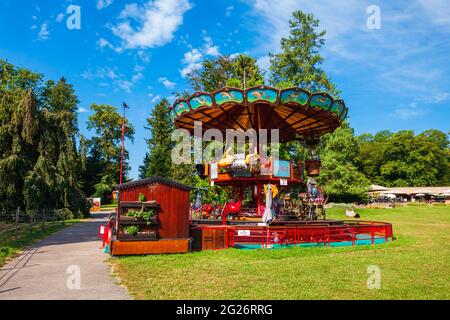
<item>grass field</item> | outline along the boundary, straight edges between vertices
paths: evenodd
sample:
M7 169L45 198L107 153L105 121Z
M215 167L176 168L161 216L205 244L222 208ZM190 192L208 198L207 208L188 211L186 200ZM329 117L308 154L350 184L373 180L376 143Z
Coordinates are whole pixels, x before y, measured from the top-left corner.
M46 223L45 229L43 231L40 223L33 226L32 233L30 232L29 228L23 228L18 235L17 242L14 238L15 234L14 232L10 232L10 234L2 235L2 239L0 242L0 266L4 265L8 260L16 256L26 247L38 240L44 238L49 235L65 227L70 226L74 224L79 222L79 220L66 220L64 226L60 223L53 223L55 224ZM0 227L1 230L1 224Z
M113 203L111 204L107 204L101 205L100 211L114 211L117 207L117 203Z
M398 239L392 243L372 246L329 248L293 248L273 250L243 250L231 249L219 251L210 251L181 255L132 256L113 259L115 273L119 276L134 297L138 299L450 299L450 206L409 206L395 209L356 209L362 220L384 221L393 223L394 234ZM381 288L369 290L367 286L368 275L367 270L369 265L377 265L381 271ZM344 209L334 208L327 211L330 218L344 219Z

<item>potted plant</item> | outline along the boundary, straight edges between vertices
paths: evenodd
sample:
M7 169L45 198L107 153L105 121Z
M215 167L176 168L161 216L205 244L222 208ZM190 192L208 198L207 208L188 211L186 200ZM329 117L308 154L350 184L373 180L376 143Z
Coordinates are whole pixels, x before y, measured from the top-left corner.
M144 194L143 193L139 193L138 197L138 201L141 202L145 202L146 200L146 198Z
M137 220L141 220L145 221L147 225L151 225L155 221L154 216L155 218L155 210L153 209L147 209L143 210L143 209L139 211L135 210L130 210L127 212L127 216L129 217L133 217Z
M133 225L125 227L124 226L123 230L126 235L130 235L133 236L137 235L139 231L139 227L136 225Z

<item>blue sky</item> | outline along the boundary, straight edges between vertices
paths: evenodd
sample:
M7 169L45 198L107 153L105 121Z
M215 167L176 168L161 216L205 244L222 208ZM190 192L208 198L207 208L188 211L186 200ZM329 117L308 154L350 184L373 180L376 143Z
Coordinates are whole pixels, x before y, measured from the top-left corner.
M49 80L65 76L74 86L81 102L79 106L79 120L81 133L91 136L85 127L91 103L119 105L125 100L131 108L127 115L136 128L135 143L126 142L130 153L131 177L136 178L146 150L144 139L149 135L144 128L146 118L157 98L165 97L173 102L173 92L190 88L184 76L188 71L197 68L203 59L220 54L246 53L256 57L261 68L267 68L269 64L268 53L278 52L280 38L288 34L288 21L293 10L300 9L314 14L321 22L320 27L327 30L326 45L321 52L325 59L324 68L340 90L349 110L350 122L357 133L409 129L419 132L431 128L450 131L450 3L446 0L371 1L359 0L298 0L216 1L198 0L124 0L22 1L2 0L0 4L0 57L18 65L43 73ZM81 6L81 30L67 29L67 7L72 4ZM366 22L369 16L366 10L371 5L378 5L381 15L381 29L368 29Z

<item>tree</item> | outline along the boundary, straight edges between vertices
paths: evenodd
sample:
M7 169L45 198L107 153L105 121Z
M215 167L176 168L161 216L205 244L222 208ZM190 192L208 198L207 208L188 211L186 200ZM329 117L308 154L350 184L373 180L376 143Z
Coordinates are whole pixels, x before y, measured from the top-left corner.
M414 132L410 130L406 130L395 133L387 131L382 131L378 133L371 139L367 139L359 138L361 147L359 155L356 157L359 169L374 183L390 187L411 186L423 186L446 185L448 180L449 153L448 142L448 136L444 133L437 130L427 130L418 135L414 135Z
M163 99L154 106L150 116L147 120L147 125L145 128L150 131L150 138L146 139L148 147L148 151L143 166L140 167L141 177L147 177L156 175L164 177L170 177L172 169L171 152L173 145L171 139L171 135L173 131L173 125L169 116L169 102L165 99Z
M240 88L244 88L244 81L245 83L245 87L249 87L264 84L264 79L263 74L259 67L256 63L256 59L244 54L241 54L235 57L225 56L219 56L218 58L208 59L204 60L201 68L195 71L189 75L189 80L195 91L201 91L212 92L226 86L230 86Z
M71 85L63 78L57 83L49 81L43 86L42 76L25 69L17 68L6 62L0 61L1 73L0 98L0 151L1 155L0 164L0 198L4 209L11 210L19 206L26 209L33 209L41 211L47 209L64 208L73 215L80 216L88 214L85 197L78 184L78 177L80 170L80 157L76 148L77 121L76 108L78 100Z
M263 73L259 67L256 63L256 59L244 54L240 54L233 59L232 66L233 73L231 78L227 80L227 86L235 87L240 88L246 88L264 84L264 80Z
M355 160L359 152L359 148L357 140L354 135L353 129L345 122L334 132L325 136L322 140L325 141L325 146L322 152L322 166L321 173L318 179L318 183L324 188L325 193L329 195L332 201L343 202L363 201L367 200L370 182L363 174L358 171Z
M92 104L91 109L93 113L88 119L87 128L95 131L95 135L89 140L89 146L90 154L87 160L87 170L100 173L96 178L101 178L95 181L101 182L102 188L96 188L95 195L104 197L112 191L115 186L119 181L120 169L121 140L122 134L122 117L114 106L108 105L102 105ZM134 127L129 123L128 119L125 119L125 137L133 142L134 135ZM129 168L127 160L129 156L126 149L124 152L124 161L123 172L125 179ZM108 188L104 188L105 183L109 186L109 191L105 192ZM93 167L97 168L93 170Z
M271 72L270 83L276 87L283 88L294 86L298 86L306 89L311 92L326 91L334 95L340 94L324 71L320 67L323 61L323 57L319 54L319 50L325 43L325 31L317 31L319 24L319 20L315 19L312 14L306 14L301 11L293 11L293 18L289 21L290 27L290 34L288 38L281 38L281 52L277 54L271 54L271 63L270 70Z

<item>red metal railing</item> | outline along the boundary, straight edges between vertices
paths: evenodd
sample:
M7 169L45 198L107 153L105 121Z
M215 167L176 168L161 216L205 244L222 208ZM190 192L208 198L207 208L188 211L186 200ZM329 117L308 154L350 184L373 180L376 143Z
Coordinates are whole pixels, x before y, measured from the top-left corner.
M332 243L343 242L349 242L353 245L357 244L358 239L374 244L376 239L383 239L387 242L393 239L392 225L384 222L358 221L351 220L339 225L333 225L319 222L313 225L281 226L220 226L208 225L196 226L196 228L219 229L226 229L226 242L227 246L232 247L238 244L244 245L246 244L259 245L263 248L271 247L273 245L296 245L310 243L317 243L327 246Z

